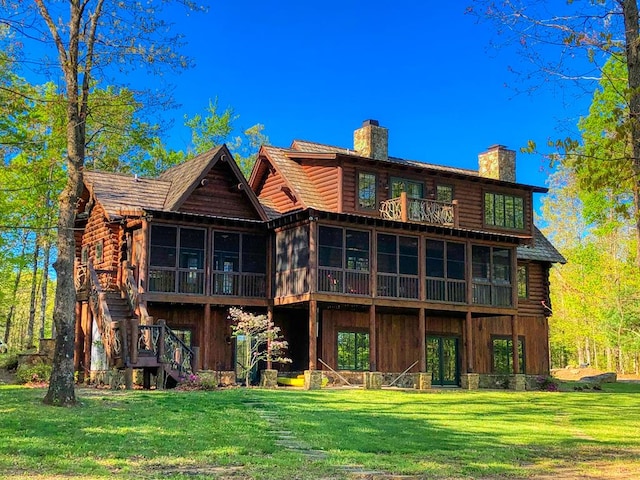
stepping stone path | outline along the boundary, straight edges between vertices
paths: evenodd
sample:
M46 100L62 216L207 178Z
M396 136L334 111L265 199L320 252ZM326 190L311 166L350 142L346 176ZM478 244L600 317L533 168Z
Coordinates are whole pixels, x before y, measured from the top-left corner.
M279 446L295 453L302 455L312 461L319 461L324 460L328 457L327 453L321 450L311 448L311 446L297 438L293 432L286 430L280 429L282 423L277 413L270 410L265 409L263 403L249 401L244 404L251 407L257 412L259 416L269 424L269 428L276 437L275 443ZM382 471L367 469L361 465L344 465L336 467L345 474L354 479L371 480L418 480L422 477L410 475L397 475Z

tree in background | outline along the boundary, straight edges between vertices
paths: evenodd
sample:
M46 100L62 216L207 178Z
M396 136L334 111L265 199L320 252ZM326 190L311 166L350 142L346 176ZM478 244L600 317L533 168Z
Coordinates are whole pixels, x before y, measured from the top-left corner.
M196 8L195 4L187 0L150 5L146 3L109 0L73 0L58 2L46 2L39 0L27 5L17 0L6 0L0 4L0 23L12 31L6 41L27 43L40 40L55 51L53 63L63 77L61 95L65 113L65 186L59 197L59 210L57 224L57 259L53 265L58 275L53 318L56 330L56 346L52 373L45 403L56 405L75 405L73 362L75 311L75 292L73 270L75 244L74 239L75 208L82 189L82 174L87 154L87 119L92 113L89 107L91 98L99 82L107 81L106 74L113 66L121 70L129 66L146 65L152 74L166 68L185 68L189 60L177 53L180 42L160 15L159 9L164 5L172 3L181 4L192 10Z

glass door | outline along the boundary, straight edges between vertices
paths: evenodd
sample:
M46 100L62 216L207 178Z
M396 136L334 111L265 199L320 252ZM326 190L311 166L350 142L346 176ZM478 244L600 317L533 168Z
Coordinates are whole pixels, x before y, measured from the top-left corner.
M451 385L459 385L459 368L458 337L430 336L427 339L427 367L432 373L432 385L440 386Z

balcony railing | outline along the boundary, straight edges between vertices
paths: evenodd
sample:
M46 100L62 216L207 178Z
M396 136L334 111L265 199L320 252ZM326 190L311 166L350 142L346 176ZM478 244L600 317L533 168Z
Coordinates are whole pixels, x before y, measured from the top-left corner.
M155 292L205 295L205 275L203 271L197 270L187 270L151 269L149 273L149 292ZM239 296L259 298L266 296L266 274L230 272L214 272L212 276L212 295L220 295Z
M408 198L405 192L402 192L400 197L395 198L381 202L380 209L381 218L399 221L411 221L436 225L449 226L457 226L457 200L450 203L426 199L422 199Z
M334 293L341 293L355 295L370 295L370 277L368 272L326 268L318 268L318 291Z

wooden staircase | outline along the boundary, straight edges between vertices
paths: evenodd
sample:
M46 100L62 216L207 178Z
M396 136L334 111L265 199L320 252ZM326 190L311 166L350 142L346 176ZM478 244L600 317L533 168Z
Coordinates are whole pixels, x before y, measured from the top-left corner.
M152 325L153 320L146 312L144 305L139 305L140 297L129 284L132 279L127 279L127 284L122 291L111 288L103 288L95 271L89 262L84 277L86 283L82 287L82 292L89 292L88 297L91 310L99 329L105 349L108 365L120 369L142 369L144 373L144 386L149 388L151 373L159 378L157 385L163 387L174 387L181 379L192 373L195 358L194 352L161 320ZM139 309L141 313L140 317L134 312Z

